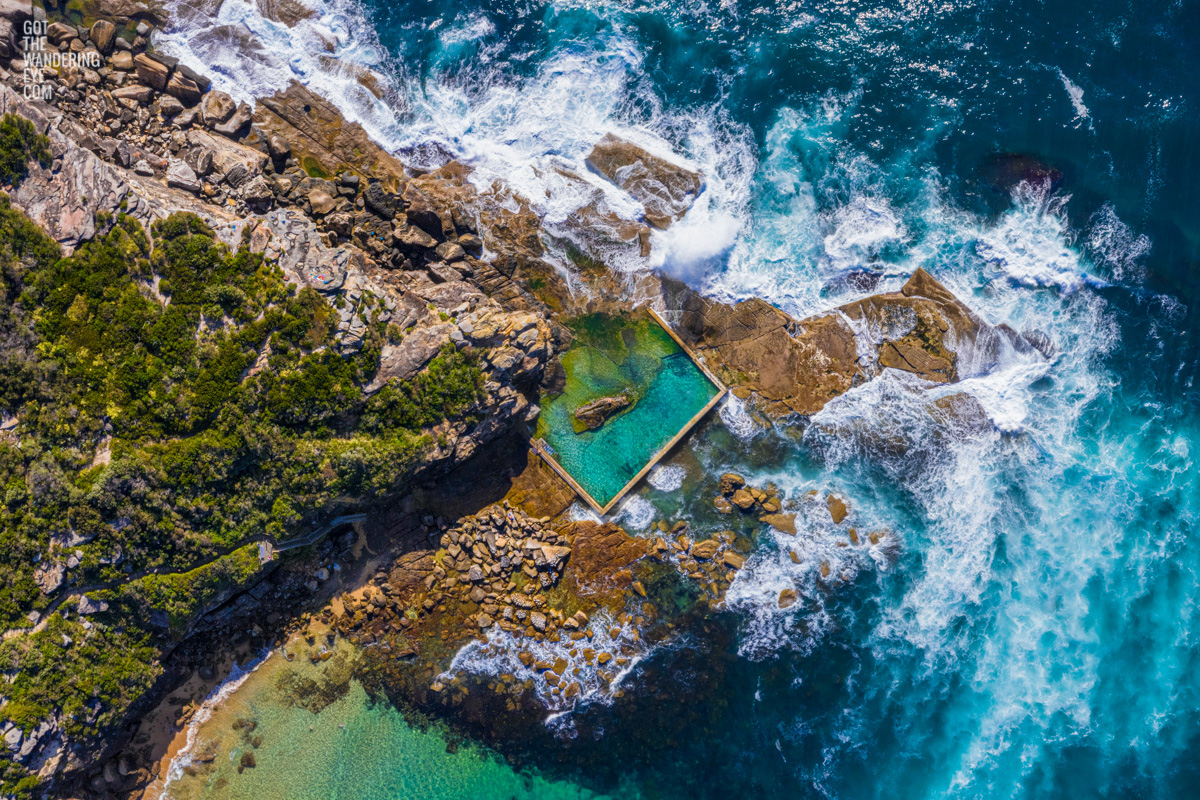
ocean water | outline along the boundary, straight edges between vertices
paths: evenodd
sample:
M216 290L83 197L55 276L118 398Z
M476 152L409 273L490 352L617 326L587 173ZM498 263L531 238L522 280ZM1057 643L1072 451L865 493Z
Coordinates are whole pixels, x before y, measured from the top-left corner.
M568 765L577 783L611 790L620 775L649 797L924 798L1186 798L1200 795L1200 605L1198 357L1200 142L1200 5L1186 2L803 2L405 2L314 0L315 17L292 28L267 20L256 4L227 1L214 16L180 14L159 45L217 76L217 84L248 100L300 79L329 97L409 162L432 166L451 156L470 162L479 181L503 178L531 199L549 227L578 206L580 187L550 178L556 165L588 175L582 161L597 138L612 130L702 170L706 188L683 221L654 235L648 261L607 253L614 270L661 269L725 300L759 295L799 317L897 286L918 266L930 271L990 322L1044 335L1053 357L964 360L956 387L929 386L892 372L833 401L806 426L767 427L735 398L620 510L622 522L637 532L665 513L712 527L712 475L734 468L758 484L772 480L801 510L802 536L765 530L706 635L646 657L613 703L583 706L522 755ZM857 530L886 532L877 543L855 545L818 513L828 491L848 498ZM947 396L966 390L987 413L975 422L946 411ZM638 207L597 178L609 208L632 218ZM387 78L377 96L354 79L368 66ZM778 609L780 589L798 590L798 604ZM269 44L247 57L243 33Z

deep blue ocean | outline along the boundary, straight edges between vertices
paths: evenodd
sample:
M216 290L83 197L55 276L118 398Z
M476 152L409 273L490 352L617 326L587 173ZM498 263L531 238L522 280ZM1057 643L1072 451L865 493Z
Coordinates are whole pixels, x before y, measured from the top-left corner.
M612 710L580 710L577 731L593 738L594 767L578 770L577 780L655 798L1188 798L1200 796L1200 425L1197 382L1200 352L1200 2L809 2L441 2L336 0L295 30L264 19L253 3L226 2L214 19L182 15L160 45L196 63L241 97L263 96L297 78L329 97L410 163L431 167L452 156L473 165L480 186L498 178L528 197L549 226L575 206L553 166L580 168L592 144L609 129L686 159L705 173L706 189L682 223L656 235L649 266L612 254L613 269L659 268L722 300L761 296L800 318L900 284L919 266L931 272L990 322L1043 333L1054 347L1050 362L1013 359L960 366L962 384L986 410L992 429L963 435L928 410L938 390L890 373L830 403L801 434L763 430L737 405L726 406L678 466L773 480L792 498L814 489L843 491L866 526L889 529L898 543L894 557L845 564L848 583L832 592L766 537L731 591L724 629L701 648L666 650L647 661L646 686L657 675L655 695L639 697L636 675L619 701L642 716L636 726ZM626 505L622 519L634 533L672 500L666 473ZM354 82L354 64L391 78L381 99ZM785 612L774 601L783 585L799 585L804 600ZM236 46L245 30L267 45L252 59Z

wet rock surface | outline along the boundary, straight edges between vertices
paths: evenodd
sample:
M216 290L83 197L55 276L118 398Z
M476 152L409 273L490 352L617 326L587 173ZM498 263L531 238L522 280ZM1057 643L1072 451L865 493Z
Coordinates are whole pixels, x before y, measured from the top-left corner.
M1037 339L985 322L922 268L917 270L898 292L875 295L838 308L831 313L798 321L762 300L752 299L730 305L703 297L686 287L666 282L666 302L679 332L689 345L713 361L719 373L738 395L756 394L762 399L764 412L773 417L816 414L831 399L872 378L887 368L909 372L934 383L950 383L960 379L959 363L991 363L1005 347L1025 353L1039 351Z
M599 398L580 407L573 412L573 418L578 425L587 430L595 430L599 428L613 415L631 405L631 400L627 394Z
M703 177L700 173L656 155L637 145L610 132L598 142L587 157L588 166L614 183L643 205L647 222L653 227L664 229L680 219L690 207L703 187Z

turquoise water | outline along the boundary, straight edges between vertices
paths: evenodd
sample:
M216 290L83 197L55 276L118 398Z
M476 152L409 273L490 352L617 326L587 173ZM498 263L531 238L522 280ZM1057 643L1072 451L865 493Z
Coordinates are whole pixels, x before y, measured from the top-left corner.
M624 328L638 343L627 350L620 344L616 352L606 352L582 337L563 358L567 381L563 394L543 400L537 433L552 447L559 463L601 505L607 505L623 487L718 394L718 389L659 325L645 318ZM609 418L599 429L577 432L572 422L575 409L597 398L616 395L626 391L637 398L633 406ZM608 334L619 335L616 328Z
M306 648L299 643L300 656L291 664L276 654L261 665L196 733L193 753L204 755L207 762L168 783L164 796L177 800L226 800L233 797L269 800L394 800L409 798L425 800L605 800L570 784L515 772L493 753L466 742L453 747L437 728L422 730L409 725L391 705L372 702L360 684L347 680L348 668L343 650L331 661L313 665L304 655ZM311 704L295 702L299 683L329 688L322 702ZM244 763L245 754L253 755L253 767Z
M553 179L555 163L581 170L589 147L609 129L684 155L705 174L706 189L682 223L654 236L653 264L719 298L761 296L802 317L898 285L921 265L991 321L1045 334L1056 355L1043 363L1012 356L959 366L966 380L948 391L887 375L834 401L805 428L765 430L733 402L669 464L685 471L683 490L642 489L621 520L632 528L652 522L657 508L687 509L696 526L712 526L703 471L741 470L755 481L773 480L790 501L833 487L850 498L857 526L893 532L895 554L825 549L819 537L797 537L820 559L840 560L850 578L830 588L784 554L794 544L766 533L730 593L729 612L686 647L652 658L618 703L574 715L575 738L543 740L541 764L578 763L591 783L613 785L617 771L658 797L917 798L1189 798L1200 794L1200 576L1197 384L1200 190L1195 144L1200 133L1200 7L1196 3L1058 2L867 3L631 2L377 2L324 6L336 54L394 73L398 95L360 104L341 78L319 69L295 40L227 4L219 24L248 24L286 55L272 72L242 63L234 92L296 77L342 101L382 140L431 166L448 153L518 185L551 227L574 208ZM985 407L988 425L966 430L930 404L960 387ZM801 590L801 602L781 611L774 600L788 584ZM1049 170L1057 177L1050 185L1019 185ZM620 253L601 254L617 268L632 268ZM215 47L196 57L231 64Z

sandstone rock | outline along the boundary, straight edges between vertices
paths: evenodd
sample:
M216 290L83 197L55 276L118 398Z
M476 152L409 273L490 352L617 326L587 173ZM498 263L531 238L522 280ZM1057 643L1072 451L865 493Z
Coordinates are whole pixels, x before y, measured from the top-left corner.
M212 125L212 129L218 133L231 138L235 138L249 126L253 116L251 108L244 103L239 105L234 113L226 121Z
M147 105L153 99L153 90L147 86L141 85L130 85L115 89L112 93L114 98L118 100L126 100L139 105Z
M270 206L274 201L274 194L271 187L263 176L259 175L252 178L239 189L239 194L246 203L255 208L262 209Z
M737 376L745 376L755 391L773 404L766 409L775 417L792 413L810 415L821 409L829 399L848 390L860 372L854 333L840 316L830 315L805 320L802 329L788 316L764 301L752 299L731 306L704 298L681 285L668 290L677 296L671 301L682 309L676 330L687 343L702 354L733 383L743 383Z
M164 95L159 98L157 105L160 114L165 118L171 118L175 117L184 110L184 105L180 100L170 95Z
M452 326L446 324L418 328L408 334L397 344L385 344L380 357L380 367L374 379L368 386L368 391L376 391L390 380L408 380L417 374L439 351L448 340Z
M714 499L714 506L718 512L725 514L732 513L733 506L728 497L719 496Z
M200 110L204 123L210 127L228 121L237 110L237 105L230 95L222 91L214 90L205 94L200 104Z
M35 581L42 593L47 595L54 594L62 585L66 576L66 567L60 562L54 562L49 564L42 565L34 574Z
M745 486L745 481L741 476L734 473L726 473L721 475L720 480L720 492L725 495L730 495L736 490Z
M167 65L145 53L139 53L132 59L140 82L157 90L164 91L168 83L171 70Z
M443 262L434 262L426 265L426 269L432 279L437 283L460 283L464 276L454 268Z
M188 164L182 160L173 159L169 163L166 175L166 181L168 186L181 189L196 194L201 190L201 183L196 174Z
M826 503L832 519L835 524L840 524L846 517L848 513L848 507L844 500L831 494L826 497Z
M0 16L0 59L7 61L16 58L20 55L17 43L20 38L16 32L22 28L21 24L3 16Z
M77 612L82 615L88 615L102 612L107 610L109 606L107 602L102 600L93 600L86 595L81 595L76 608Z
M771 513L759 517L760 521L784 533L791 535L796 535L795 519L796 515L792 514Z
M281 136L275 133L272 133L267 135L265 140L270 154L274 159L286 159L291 153L291 144Z
M75 28L62 22L57 21L50 23L46 30L46 37L49 43L57 47L65 42L76 39L78 35Z
M699 560L710 560L714 558L719 548L719 542L715 539L709 539L697 543L692 547L691 552L692 556Z
M451 242L447 241L441 243L436 246L435 251L438 257L445 261L449 262L462 261L466 256L466 252L461 245L456 242Z
M596 144L587 158L588 166L613 182L644 205L646 222L655 227L667 228L686 213L703 187L703 178L700 173L650 153L643 148L609 132Z
M319 165L329 174L335 174L349 168L362 175L377 177L386 182L402 179L405 171L400 163L371 139L360 125L347 122L335 106L299 83L292 83L285 91L258 101L255 112L255 124L268 137L275 135L291 143L292 155L303 165L307 160Z
M601 427L607 419L617 412L629 406L631 402L627 394L599 398L584 405L575 410L573 414L574 420L577 421L576 432L583 430L595 430Z
M134 70L134 62L132 54L127 51L117 51L111 58L110 63L113 69L125 72L129 72Z
M91 27L89 33L90 39L101 53L107 55L112 51L117 32L116 26L110 21L101 19L95 22Z
M166 93L176 98L182 103L188 106L192 106L200 102L203 94L200 88L195 82L176 71L171 76L165 88Z
M731 503L744 511L748 511L755 505L756 501L753 495L743 488L735 491L730 499Z
M436 247L439 242L419 227L403 222L397 222L393 230L393 237L397 244L410 248L431 249Z
M745 559L740 555L732 551L725 551L722 556L722 563L732 569L741 569L744 564Z
M793 605L797 602L799 597L798 592L794 589L782 589L778 598L778 608L785 609Z
M307 199L308 199L312 213L318 216L324 216L333 211L337 204L335 199L328 190L323 188L316 188L309 192Z
M250 182L250 172L244 164L235 163L226 170L221 180L234 188L240 188ZM214 163L216 162L214 157Z

